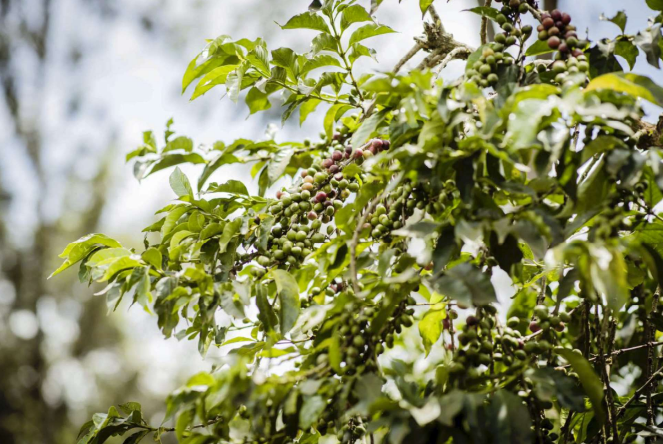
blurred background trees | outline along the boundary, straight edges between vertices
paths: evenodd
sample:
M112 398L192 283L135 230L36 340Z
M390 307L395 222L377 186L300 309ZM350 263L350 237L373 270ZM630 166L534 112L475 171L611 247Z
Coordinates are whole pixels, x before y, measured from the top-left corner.
M195 142L231 141L241 135L262 134L269 123L281 122L277 105L259 119L244 120L246 115L228 101L220 102L213 93L188 106L188 99L180 94L181 76L189 60L204 46L204 39L224 33L252 39L258 37L305 52L297 32L280 32L274 23L306 8L308 0L245 0L232 2L159 0L0 0L0 444L72 444L78 428L93 412L127 400L140 400L149 412L160 412L164 396L183 381L180 376L211 365L198 357L195 345L162 340L154 322L138 309L123 308L108 318L103 298L92 297L99 288L86 289L78 284L74 270L54 281L47 280L64 245L80 233L102 231L131 245L142 241L126 237L149 223L153 211L170 199L166 181L157 179L139 185L123 165L123 155L140 142L140 132L147 129L161 130L168 119L174 117L176 131L206 137ZM400 8L395 0L385 1L377 17L401 33L376 38L379 63L364 61L366 69L387 70L412 46L409 37L420 33L420 14L416 0L405 0ZM477 0L436 1L448 31L471 46L478 46L477 17L460 11L477 5ZM598 22L599 14L614 15L623 0L587 4L573 14L582 31L588 25L598 35L615 31L614 25ZM314 117L301 131L292 120L281 131L293 138L306 138L318 126ZM445 78L455 78L463 64L454 62L445 70ZM640 28L647 15L628 17L635 28ZM544 8L552 8L557 0L545 0ZM217 122L233 120L234 125L220 126Z

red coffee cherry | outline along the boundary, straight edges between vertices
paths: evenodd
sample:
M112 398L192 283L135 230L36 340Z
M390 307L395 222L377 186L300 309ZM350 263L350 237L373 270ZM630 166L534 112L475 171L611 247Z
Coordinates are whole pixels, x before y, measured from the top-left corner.
M548 46L552 49L556 49L560 47L561 41L557 36L553 36L548 39Z

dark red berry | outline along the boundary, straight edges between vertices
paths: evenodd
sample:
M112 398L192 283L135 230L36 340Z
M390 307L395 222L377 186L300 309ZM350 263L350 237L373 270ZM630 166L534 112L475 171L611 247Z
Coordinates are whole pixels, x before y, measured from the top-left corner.
M374 139L371 143L373 148L375 149L374 153L381 151L383 147L383 141L380 139Z
M351 154L353 150L352 146L348 145L349 146L346 146L344 150L346 154Z
M328 168L333 165L333 160L328 158L326 159L324 159L321 163L322 167L327 168Z
M451 323L449 318L447 317L448 318L444 318L442 324L443 322L443 329L445 330L449 330L451 326Z
M571 21L572 20L570 15L568 13L564 13L563 12L561 21L566 25L568 25Z
M536 321L532 321L529 326L530 332L531 330L534 334L535 333L541 330L541 328L537 322Z
M283 194L282 191L277 191L276 194L276 198L279 199L281 198Z
M563 53L567 53L569 50L569 48L566 42L563 42L559 45L558 50Z
M335 164L329 167L329 169L330 173L334 174L338 172L340 169L341 168L337 165Z
M343 160L342 159L344 154L339 151L334 151L332 155L332 160L337 161Z
M325 202L327 198L327 194L325 192L321 191L317 193L315 197L316 201L320 203Z
M466 324L471 327L474 326L478 325L479 321L477 317L471 315L469 316L468 316L466 320Z
M342 173L337 173L334 175L334 179L338 181L341 181L344 177Z
M339 133L334 133L333 136L333 140L339 140L341 138L341 134Z
M542 24L544 27L544 28L548 29L554 26L555 24L554 20L551 18L549 17L542 20Z
M584 54L582 50L578 49L574 49L572 52L573 57L579 57Z
M545 30L546 28L541 24L537 26L537 31L540 32Z
M353 157L356 159L361 158L363 155L363 151L360 149L358 149L354 151L354 153Z
M557 49L560 45L561 44L561 40L556 36L553 36L548 39L548 46L552 49Z
M560 20L561 20L562 16L562 12L560 10L556 9L551 12L551 16L555 21Z
M308 213L307 217L309 220L313 220L317 219L317 214L313 211L312 211Z
M390 147L390 141L388 140L384 140L383 143L383 150L388 150Z
M549 36L556 36L560 34L560 29L555 26L553 27L551 27L548 31Z

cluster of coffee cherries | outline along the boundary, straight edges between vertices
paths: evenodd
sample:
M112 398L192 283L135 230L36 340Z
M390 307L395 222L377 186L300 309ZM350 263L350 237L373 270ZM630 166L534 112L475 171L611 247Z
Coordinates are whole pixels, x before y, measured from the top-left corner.
M520 26L520 15L528 12L528 2L519 0L512 0L505 3L495 20L500 26L503 32L496 34L494 40L485 47L479 59L470 68L467 73L469 79L483 87L495 86L499 79L497 72L499 66L511 66L514 62L514 57L505 50L517 44L522 45L531 36L533 29L530 25Z
M333 297L345 291L346 292L351 295L355 295L352 286L347 282L339 278L335 278L323 291L320 287L312 287L309 292L309 298L302 298L301 303L302 308L305 308L310 305L313 298L319 299L323 294L327 297Z
M550 66L550 69L555 76L554 81L559 84L563 84L569 75L580 73L587 73L589 70L589 64L585 55L582 54L577 57L571 56L563 60L559 59L554 61ZM536 66L538 72L542 72L547 69L545 65L540 64Z
M401 301L394 311L392 316L385 325L380 334L382 341L377 341L375 349L377 355L382 354L385 350L385 346L388 348L393 348L395 341L395 334L400 334L403 328L411 327L414 323L414 309L408 307L416 304L416 300L412 296L408 296Z
M424 197L419 189L415 190L411 183L406 183L401 186L397 187L388 197L385 202L377 205L371 215L362 227L365 230L370 230L371 237L375 240L384 238L389 241L387 237L391 231L403 227L406 219L412 215L415 208L423 209L426 205Z
M571 57L579 58L583 53L582 49L587 43L579 40L575 26L571 25L571 17L568 13L564 13L556 9L549 14L545 13L541 15L541 23L537 29L539 33L538 38L542 41L547 41L548 47L559 52L561 60Z
M453 363L449 369L450 373L467 378L473 378L479 375L478 367L483 366L489 366L498 357L496 352L492 334L496 323L495 315L496 311L495 307L491 305L486 305L477 308L475 315L471 315L467 317L461 332L458 335L459 346L455 353ZM454 319L458 317L457 313L453 310L449 310L447 319ZM445 321L442 326L446 329L450 329L450 321Z
M362 438L366 433L366 428L361 418L357 417L353 417L346 423L345 423L337 433L337 438L341 444L347 444L354 443Z
M351 376L375 370L375 363L370 345L371 335L368 328L369 324L375 313L372 307L367 307L358 314L355 313L357 308L353 302L347 306L345 311L341 314L338 323L338 333L341 340L341 347L342 361L340 374L344 376ZM316 359L316 364L321 365L326 364L329 358L327 352L319 353Z

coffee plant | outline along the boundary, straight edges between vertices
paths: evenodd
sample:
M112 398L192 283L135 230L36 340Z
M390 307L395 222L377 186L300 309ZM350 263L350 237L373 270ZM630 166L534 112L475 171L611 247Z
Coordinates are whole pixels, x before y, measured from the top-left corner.
M431 0L420 0L424 32L391 73L359 73L353 64L362 57L376 57L365 40L394 30L373 18L381 1L372 0L369 10L354 0L317 0L280 28L315 30L310 52L300 55L288 47L269 50L265 41L217 37L186 68L182 87L194 99L223 84L230 100L244 99L251 114L270 108L278 95L283 99L283 122L297 111L301 123L318 108L325 109L320 139L278 143L272 138L195 146L190 137L175 137L169 121L162 144L148 130L140 146L128 155L138 179L183 163L201 166L195 189L178 167L169 176L176 200L159 211L159 220L145 229L144 250L129 248L102 234L89 234L66 247L58 273L78 263L81 282L107 284L102 293L113 310L125 298L154 314L165 337L196 340L202 356L213 346L229 350L211 372L197 374L168 398L164 423L149 425L138 403L130 402L96 416L82 427L78 444L99 444L121 434L125 444L174 436L180 443L600 443L663 442L662 338L663 220L655 208L663 199L663 119L651 124L642 119L663 107L663 89L649 78L630 72L640 52L658 69L661 56L662 1L628 2L628 8L650 8L653 17L636 36L625 34L626 12L608 19L620 28L619 36L592 42L582 36L569 12L540 10L535 0L496 0L466 12L480 14L482 47L471 48L447 34ZM250 170L257 183L210 181L227 167ZM467 60L464 76L443 82L439 72L453 59ZM495 287L512 287L511 303L498 304ZM424 54L420 66L406 73L401 69L415 54ZM498 30L493 41L486 41L489 20Z

